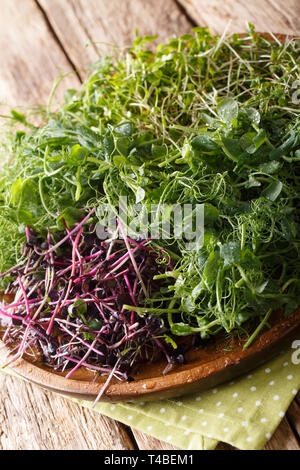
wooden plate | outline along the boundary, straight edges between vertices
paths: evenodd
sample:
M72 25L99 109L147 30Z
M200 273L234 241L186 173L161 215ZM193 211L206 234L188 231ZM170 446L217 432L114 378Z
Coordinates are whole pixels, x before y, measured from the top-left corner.
M255 342L247 349L242 349L246 339L230 338L223 335L213 339L205 346L192 350L186 354L186 364L178 366L166 375L162 375L166 365L164 361L153 364L144 364L132 382L120 382L112 381L101 397L101 401L117 402L122 401L147 401L174 397L207 389L233 379L257 367L285 349L291 346L293 339L300 339L300 308L286 318L281 312L275 312L271 317L271 328L263 331ZM11 365L12 369L21 376L49 390L58 392L70 396L87 400L94 400L101 390L107 377L101 377L94 381L94 374L82 368L75 372L70 379L66 379L63 373L54 372L45 365L38 364L26 359L21 359ZM0 339L0 362L6 362L9 351ZM284 41L287 36L283 34L274 34L278 39ZM257 33L269 39L273 39L269 33Z
M100 400L113 402L124 401L145 401L175 397L213 387L230 380L257 367L291 345L293 339L300 338L300 308L286 318L281 312L277 312L272 315L272 325L270 329L266 329L248 349L242 349L246 339L231 338L220 336L209 341L206 346L191 350L186 356L187 363L177 367L166 375L162 375L166 365L165 361L153 364L144 364L132 382L111 382ZM99 377L96 382L92 382L94 375L82 368L75 372L71 379L65 379L64 374L54 372L46 366L32 363L28 360L22 359L11 365L13 370L21 376L47 389L78 398L89 400L94 400L102 388L107 377ZM8 349L1 343L0 358L1 363L7 360Z

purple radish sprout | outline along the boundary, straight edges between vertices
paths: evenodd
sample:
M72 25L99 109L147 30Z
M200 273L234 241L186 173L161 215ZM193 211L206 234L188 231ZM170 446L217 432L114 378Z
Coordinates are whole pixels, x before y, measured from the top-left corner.
M0 276L7 277L9 281L0 305L0 314L2 338L8 345L12 345L14 354L9 363L26 354L35 352L49 368L60 371L66 371L66 377L70 378L79 368L84 367L98 374L108 374L99 399L112 379L127 380L131 371L147 360L154 360L160 356L165 357L169 368L174 362L174 353L170 345L165 342L163 332L170 334L158 316L146 314L140 317L135 310L146 306L154 294L159 294L163 281L153 281L152 274L163 274L170 266L156 263L162 252L152 249L151 240L135 241L128 237L120 220L117 229L110 240L100 241L94 231L94 225L85 224L95 213L94 208L71 229L66 226L63 231L55 233L48 232L45 241L37 236L31 226L26 228L27 243L22 248L23 260ZM125 304L134 308L124 309Z

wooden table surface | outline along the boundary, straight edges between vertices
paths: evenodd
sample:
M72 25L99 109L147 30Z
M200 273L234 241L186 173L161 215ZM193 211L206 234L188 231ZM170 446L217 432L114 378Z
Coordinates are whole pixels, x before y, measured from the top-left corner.
M271 31L279 33L300 34L300 0L92 0L0 0L0 115L7 106L31 105L46 102L55 77L62 72L71 72L64 80L58 92L58 98L62 97L64 88L77 88L84 78L88 64L98 58L108 48L108 44L128 45L133 37L133 31L137 27L140 34L158 34L161 41L173 35L179 35L190 31L193 26L208 26L214 33L221 33L227 25L229 31L242 32L247 21L253 22L259 31ZM0 449L133 449L160 450L175 449L171 445L164 443L92 411L83 408L59 396L4 374L0 374ZM265 449L300 449L300 395L298 394L278 429ZM218 449L229 449L230 445L220 444Z

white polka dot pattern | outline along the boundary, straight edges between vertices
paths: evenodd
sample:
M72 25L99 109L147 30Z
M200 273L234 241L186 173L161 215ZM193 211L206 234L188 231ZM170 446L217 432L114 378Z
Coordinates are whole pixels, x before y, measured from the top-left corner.
M241 449L261 449L271 436L281 420L284 416L290 402L296 395L300 387L300 380L299 371L290 359L290 351L276 358L267 366L263 366L244 377L210 390L175 400L168 400L152 402L141 402L135 405L127 403L118 404L100 403L96 405L95 410L107 415L139 430L150 434L155 437L166 441L177 447L184 449L213 449L219 440L227 442ZM80 400L73 400L87 407L91 407L91 403Z

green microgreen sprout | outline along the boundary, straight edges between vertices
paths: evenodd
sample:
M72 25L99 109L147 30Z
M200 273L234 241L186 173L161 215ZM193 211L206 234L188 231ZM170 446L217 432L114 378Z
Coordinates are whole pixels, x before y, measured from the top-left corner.
M71 228L84 212L107 203L117 212L119 196L127 196L129 203L155 204L160 208L165 204L205 204L205 230L203 246L199 249L189 248L185 241L172 238L152 241L153 250L162 250L172 258L174 265L171 271L168 262L154 279L163 281L162 291L157 298L147 298L147 286L144 285L145 305L123 307L142 315L161 315L173 336L199 335L204 339L221 331L232 332L250 325L247 348L266 324L273 310L282 307L288 315L299 303L300 238L300 106L293 102L294 84L300 77L299 62L300 42L298 38L280 39L258 35L250 24L246 36L228 35L213 37L206 28L194 28L193 34L171 39L167 43L158 45L154 52L147 47L154 37L137 37L131 47L97 61L79 91L71 90L66 92L64 104L55 112L50 111L56 83L46 112L41 110L42 125L36 127L21 113L14 111L9 119L23 129L13 127L2 140L2 152L6 160L0 172L0 263L2 272L21 261L21 246L25 239L25 228L31 226L42 237L63 229L62 220Z

